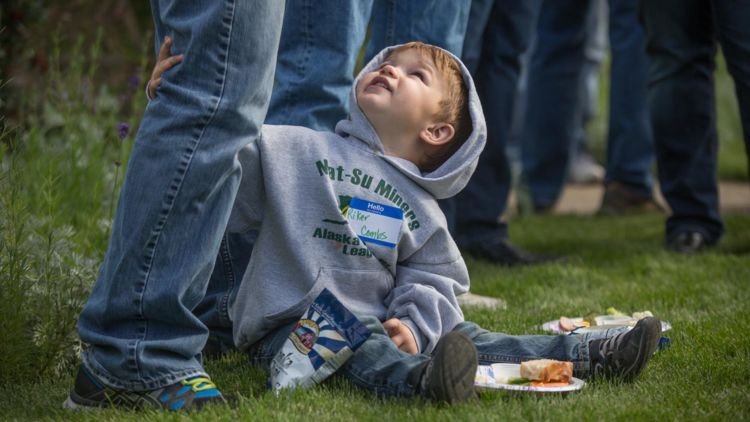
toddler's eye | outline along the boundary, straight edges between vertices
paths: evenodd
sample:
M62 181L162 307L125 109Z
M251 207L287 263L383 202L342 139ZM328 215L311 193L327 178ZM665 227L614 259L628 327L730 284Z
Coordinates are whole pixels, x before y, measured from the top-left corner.
M426 80L426 77L424 73L420 71L416 71L411 73L418 78L423 82Z

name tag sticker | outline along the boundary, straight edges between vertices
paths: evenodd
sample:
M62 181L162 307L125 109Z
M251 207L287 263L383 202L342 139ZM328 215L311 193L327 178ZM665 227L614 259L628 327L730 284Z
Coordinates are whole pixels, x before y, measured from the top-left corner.
M346 219L353 230L363 242L375 244L393 248L398 240L402 224L403 216L403 211L399 208L356 198L352 198L349 205L346 215Z

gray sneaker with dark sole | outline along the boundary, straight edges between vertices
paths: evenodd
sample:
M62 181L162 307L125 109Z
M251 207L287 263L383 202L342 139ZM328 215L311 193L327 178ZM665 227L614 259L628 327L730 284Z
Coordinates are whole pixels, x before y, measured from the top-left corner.
M610 338L592 340L589 345L591 357L592 371L593 375L608 378L619 378L629 382L639 374L656 351L661 333L661 323L658 319L650 317L639 320L634 328Z
M424 372L422 383L426 397L430 399L451 404L467 401L477 396L474 385L478 363L478 357L476 349L470 338L464 333L453 331L445 335L438 343Z

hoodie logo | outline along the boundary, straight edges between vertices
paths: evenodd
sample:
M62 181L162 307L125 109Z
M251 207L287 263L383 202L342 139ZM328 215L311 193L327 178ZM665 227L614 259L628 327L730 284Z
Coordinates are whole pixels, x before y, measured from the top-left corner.
M352 197L345 195L339 195L339 209L342 216L346 217L349 206ZM322 219L323 222L335 224L339 225L343 225L348 224L346 220Z
M407 228L412 232L420 228L421 224L415 208L411 206L406 196L394 185L383 179L376 179L360 169L356 168L348 169L340 165L337 166L326 159L322 159L315 162L315 168L320 176L327 178L336 183L346 183L357 186L380 196L394 206L402 210L402 218L407 224ZM351 197L339 196L339 208L343 215L348 212L347 198ZM337 219L325 219L324 222L341 225L346 224L346 221L342 221Z

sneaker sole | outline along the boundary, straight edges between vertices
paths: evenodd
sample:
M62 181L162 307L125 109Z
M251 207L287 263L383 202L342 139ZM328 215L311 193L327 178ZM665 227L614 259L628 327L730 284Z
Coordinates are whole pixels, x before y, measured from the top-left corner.
M77 411L94 411L102 409L100 406L89 406L77 403L69 396L63 403L62 406L63 409Z
M452 404L466 401L476 396L474 384L478 362L478 357L476 349L469 337L463 333L454 331L447 334L439 344L434 353L444 357L433 370L432 376L438 383L434 387L433 393L436 399Z

